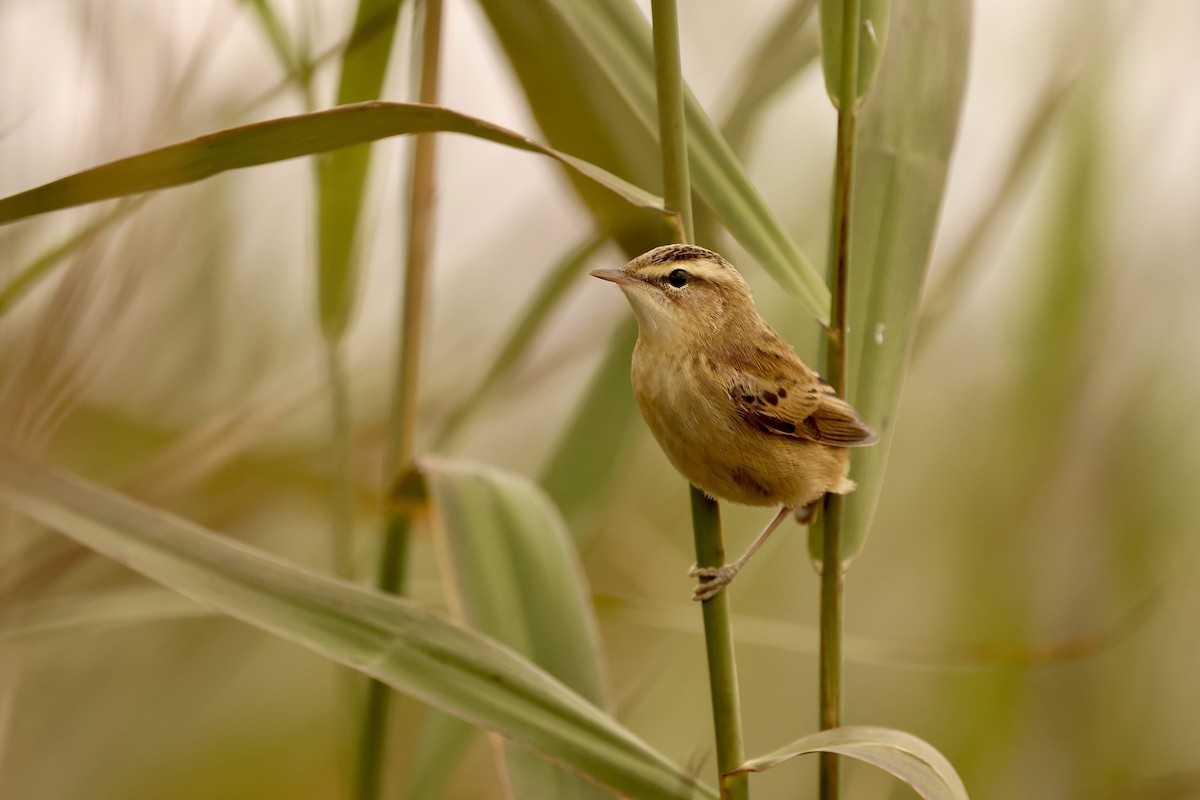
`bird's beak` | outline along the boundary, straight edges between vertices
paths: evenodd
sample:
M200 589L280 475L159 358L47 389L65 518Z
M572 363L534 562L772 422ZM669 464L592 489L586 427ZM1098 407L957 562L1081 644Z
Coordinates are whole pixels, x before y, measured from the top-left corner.
M591 276L619 284L631 284L638 281L626 271L622 269L597 269L589 272Z

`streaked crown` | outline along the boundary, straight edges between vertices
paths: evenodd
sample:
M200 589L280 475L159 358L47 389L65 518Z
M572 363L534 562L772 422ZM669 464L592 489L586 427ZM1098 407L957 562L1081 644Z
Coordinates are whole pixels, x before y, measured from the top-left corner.
M742 276L729 262L717 253L695 245L685 244L671 244L655 248L630 261L624 268L629 275L648 283L662 285L668 282L672 273L680 269L686 270L691 278L711 284L715 287L727 287L741 293L749 294L749 288Z

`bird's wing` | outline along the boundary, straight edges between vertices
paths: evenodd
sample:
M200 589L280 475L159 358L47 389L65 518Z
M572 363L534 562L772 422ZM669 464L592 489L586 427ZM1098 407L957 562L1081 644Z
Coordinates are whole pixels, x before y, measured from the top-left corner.
M775 369L762 369L767 365L743 362L730 370L731 380L728 385L728 391L738 415L744 422L764 432L839 447L868 445L876 442L876 436L851 406L839 397L833 389L792 355L789 348L789 369L782 371Z

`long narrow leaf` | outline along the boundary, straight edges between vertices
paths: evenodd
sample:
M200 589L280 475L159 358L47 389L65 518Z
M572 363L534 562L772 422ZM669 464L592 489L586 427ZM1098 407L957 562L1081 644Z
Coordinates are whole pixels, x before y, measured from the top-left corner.
M227 171L262 165L334 150L392 136L425 132L459 133L550 157L634 205L663 212L662 199L596 166L492 123L441 107L402 103L366 102L232 128L173 145L121 159L0 199L0 225L40 214L94 202L193 183Z
M446 796L445 788L454 777L461 762L482 734L480 730L458 718L432 709L421 722L421 733L413 750L411 763L406 771L401 797L405 800L424 800Z
M276 10L269 0L242 0L243 5L249 5L268 40L277 60L286 72L289 80L308 98L311 94L310 87L313 66L295 43Z
M926 291L922 299L920 326L916 347L929 340L948 312L958 305L958 301L971 280L971 269L981 260L977 257L985 242L1006 217L1005 211L1010 207L1020 188L1027 185L1029 175L1059 119L1067 99L1076 87L1077 79L1073 76L1053 83L1042 92L1009 160L1000 173L1005 176L986 202L955 252L947 259L940 281Z
M405 601L313 573L154 509L10 453L0 453L0 502L19 513L56 530L186 596L380 680L423 701L506 736L617 791L638 798L716 797L714 793L664 758L605 713L513 651L491 639L449 623Z
M586 536L588 530L585 519L604 498L605 490L615 474L614 465L637 422L637 410L629 384L629 364L638 333L636 322L631 318L620 324L608 342L604 359L593 377L541 473L539 481L570 523L571 529L577 537Z
M510 646L602 708L609 703L602 674L599 637L581 564L560 515L539 487L525 478L462 462L425 457L420 464L431 502L435 533L454 603L468 625ZM511 746L506 749L507 773L514 797L595 798L610 796L594 785L521 749Z
M819 40L815 25L809 25L817 0L791 0L778 17L765 26L767 32L756 46L742 74L742 78L725 115L721 131L735 152L741 154L752 129L771 98L784 86L814 61L820 52Z
M858 81L855 98L857 104L869 92L875 81L881 66L890 24L891 0L861 0L860 12L862 29L859 36L858 61ZM843 36L842 20L845 3L840 0L821 0L819 10L823 67L827 93L836 108L839 104L839 98L841 93Z
M880 443L854 452L852 474L860 489L847 497L845 529L842 540L842 560L849 561L862 549L877 503L917 320L918 308L940 211L950 155L956 135L968 64L971 10L969 0L895 0L892 11L892 32L877 86L862 111L859 128L857 175L853 192L849 329L850 399L880 434ZM810 551L820 559L820 537L810 537Z
M748 177L735 154L696 99L685 87L685 111L692 185L727 228L781 286L802 300L819 320L827 314L829 294L823 278L800 251ZM608 71L617 78L633 103L636 115L649 130L657 131L657 99L651 31L644 18L630 0L606 0L598 3L587 0L556 0L572 22L573 30L606 32L607 36L584 36L586 47L595 44L597 54Z
M632 0L479 0L513 65L547 140L646 187L660 182L653 50L649 25ZM685 97L692 185L729 231L780 285L800 298L815 317L822 319L828 315L829 293L820 275L804 256L749 179L734 153L693 96ZM607 228L615 231L627 250L632 243L620 236L635 224L623 209L614 209L576 182L588 203Z
M966 789L950 762L938 751L922 739L899 730L864 726L853 726L831 729L804 737L768 755L748 761L736 772L761 772L777 766L800 755L821 752L831 752L851 757L884 769L909 785L927 800L968 800Z
M371 147L365 144L337 150L317 161L318 305L323 331L336 338L342 334L351 316L358 292L358 245L362 224L361 213L371 161ZM337 100L339 105L379 99L390 57L401 0L360 0L353 32L342 57L342 68Z

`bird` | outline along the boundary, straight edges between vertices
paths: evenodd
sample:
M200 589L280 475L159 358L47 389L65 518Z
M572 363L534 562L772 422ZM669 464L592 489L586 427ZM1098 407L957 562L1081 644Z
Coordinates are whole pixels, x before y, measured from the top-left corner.
M630 368L633 392L648 427L673 466L691 483L712 498L753 506L780 506L778 514L737 561L717 567L692 566L688 574L701 580L691 598L706 602L724 589L790 512L802 524L812 524L820 501L828 493L844 494L856 488L849 476L849 448L873 444L878 437L853 407L799 357L757 312L749 285L735 267L716 252L691 244L670 244L652 249L617 269L592 269L590 275L616 284L628 299L640 329Z

